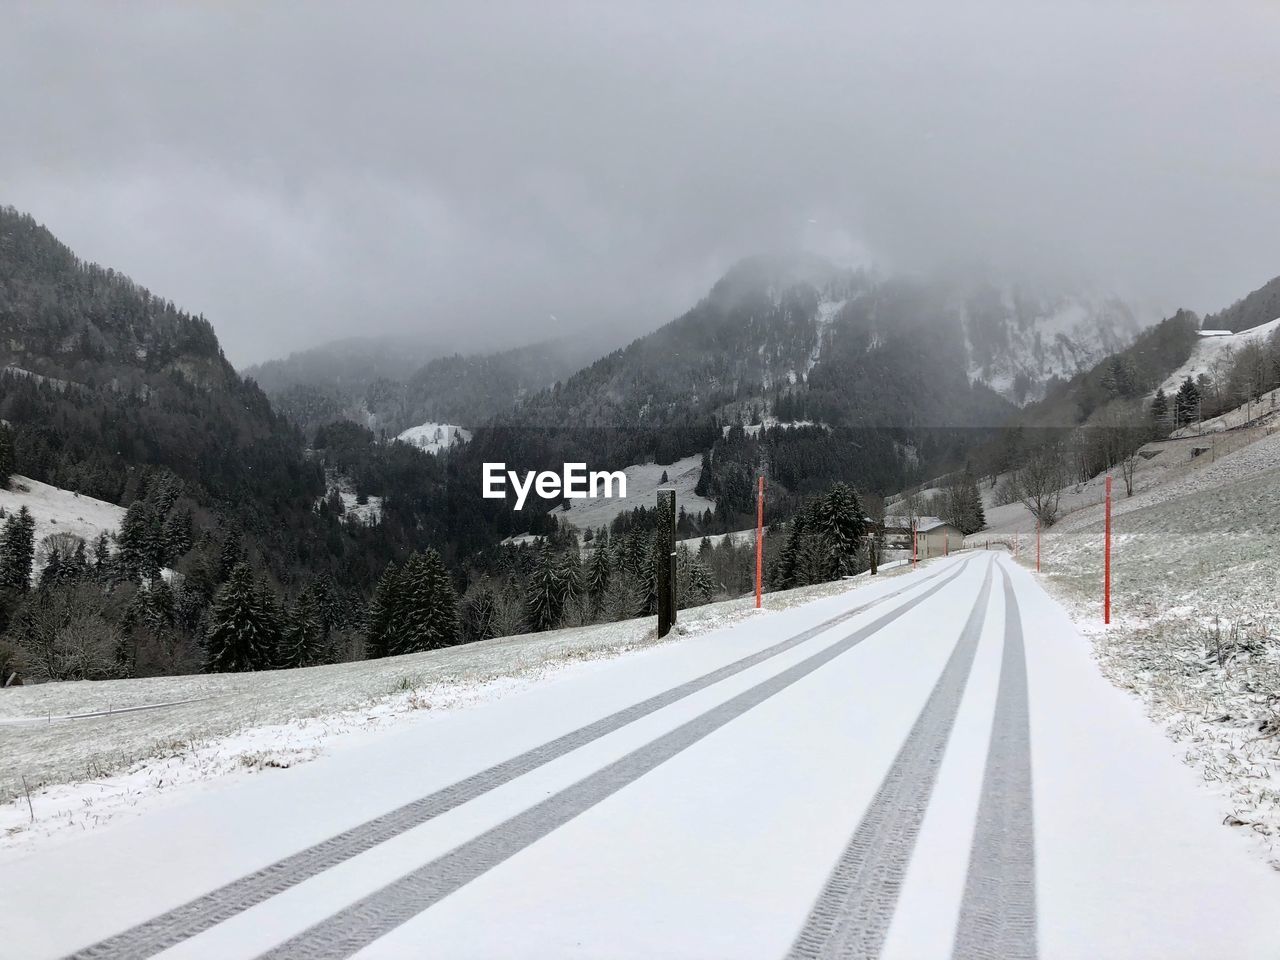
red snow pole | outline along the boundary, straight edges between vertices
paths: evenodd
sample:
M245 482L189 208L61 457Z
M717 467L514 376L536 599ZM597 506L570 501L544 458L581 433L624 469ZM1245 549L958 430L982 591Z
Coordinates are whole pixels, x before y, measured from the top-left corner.
M757 519L756 544L755 598L755 608L760 609L762 605L762 563L763 545L762 540L763 518L764 478L762 474L758 479Z
M1112 477L1107 475L1105 485L1105 494L1106 498L1105 513L1104 579L1104 624L1110 624L1111 620L1111 554L1112 522L1111 518L1112 508Z

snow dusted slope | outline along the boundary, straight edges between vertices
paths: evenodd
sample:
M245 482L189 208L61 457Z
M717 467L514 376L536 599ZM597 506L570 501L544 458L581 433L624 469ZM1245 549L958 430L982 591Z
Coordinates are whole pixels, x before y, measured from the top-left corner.
M429 453L438 453L458 443L469 441L472 436L471 432L458 425L439 423L429 421L401 432L396 439L410 444Z
M25 505L36 521L35 541L38 545L43 537L59 532L73 533L90 543L102 533L114 534L118 529L126 512L123 507L55 487L24 477L16 475L11 478L9 489L0 489L0 506L8 516L16 513Z
M989 554L951 559L794 610L747 618L730 628L570 672L502 699L361 738L306 765L230 781L134 820L83 834L17 858L0 855L0 902L7 904L5 949L34 960L92 947L93 957L311 958L374 958L439 957L775 958L808 956L1238 958L1271 955L1280 878L1218 819L1213 797L1127 697L1101 678L1082 638L1030 575Z
M1280 329L1280 317L1269 322L1239 333L1225 336L1211 336L1201 337L1194 346L1190 358L1164 381L1161 387L1167 394L1172 395L1188 376L1194 380L1202 373L1213 375L1216 365L1226 357L1246 344L1264 342L1275 330Z
M616 515L640 506L652 509L656 503L656 491L662 486L661 479L665 473L668 478L666 486L676 488L677 506L692 514L715 509L715 503L694 493L701 471L701 457L692 455L668 465L652 463L627 466L624 471L627 477L627 497L572 500L568 511L558 514L581 530L608 525Z

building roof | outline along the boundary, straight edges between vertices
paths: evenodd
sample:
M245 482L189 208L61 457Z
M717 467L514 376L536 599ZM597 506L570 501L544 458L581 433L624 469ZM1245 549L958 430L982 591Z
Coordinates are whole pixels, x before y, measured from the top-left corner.
M915 518L917 532L926 532L939 527L948 525L945 520L932 516L920 516ZM884 524L887 529L901 529L910 530L912 517L904 515L885 515Z
M1232 336L1234 331L1215 329L1200 329L1198 332L1201 337L1211 337Z

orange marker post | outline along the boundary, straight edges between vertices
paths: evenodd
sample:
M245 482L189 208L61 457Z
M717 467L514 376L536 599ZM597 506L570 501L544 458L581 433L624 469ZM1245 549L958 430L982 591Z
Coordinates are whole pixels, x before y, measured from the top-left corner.
M1110 625L1111 619L1111 552L1112 530L1112 477L1107 475L1105 485L1106 496L1105 517L1104 572L1104 624Z
M764 478L762 474L758 479L757 523L756 540L756 577L755 584L756 590L755 605L758 610L762 607L762 593L763 515L764 485Z

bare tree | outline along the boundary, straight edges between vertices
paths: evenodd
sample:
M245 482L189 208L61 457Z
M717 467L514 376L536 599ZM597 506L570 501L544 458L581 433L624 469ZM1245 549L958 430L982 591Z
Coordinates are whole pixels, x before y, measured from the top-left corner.
M24 608L17 619L15 634L23 655L25 669L33 679L49 681L62 680L104 679L120 675L121 671L117 658L121 640L119 629L106 618L102 594L91 586L82 585L43 591Z
M68 531L59 531L45 536L40 542L36 549L35 558L37 564L42 567L48 564L54 554L65 559L74 556L78 549L85 546L85 541L80 536Z
M1029 452L1028 458L1016 473L1015 480L1020 500L1037 519L1046 527L1052 526L1059 517L1061 492L1067 473L1065 461L1060 443L1050 441Z

